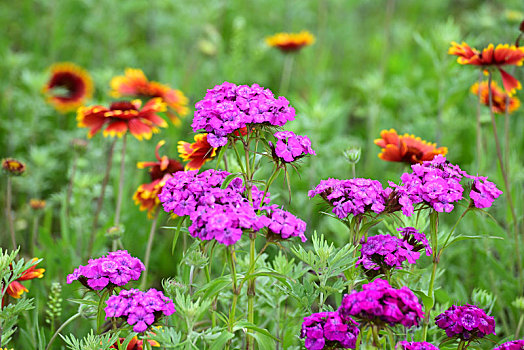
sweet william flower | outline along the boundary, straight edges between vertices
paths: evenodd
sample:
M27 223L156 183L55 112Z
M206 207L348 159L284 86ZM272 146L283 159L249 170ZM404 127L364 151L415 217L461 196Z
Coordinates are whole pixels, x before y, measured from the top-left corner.
M167 106L167 115L175 125L180 125L180 118L188 114L188 98L179 90L173 89L166 85L153 81L149 81L141 69L126 68L124 76L117 76L112 79L110 83L111 89L110 96L117 98L125 97L148 98L160 98Z
M302 31L298 33L278 33L272 36L266 37L266 42L268 46L278 48L281 52L286 53L291 53L300 51L304 47L312 45L315 41L315 37L308 31Z
M440 349L436 346L430 343L426 342L415 342L401 341L396 345L395 349L398 350L438 350Z
M180 156L183 160L188 162L185 166L185 170L197 170L201 168L205 163L212 160L216 156L217 148L212 147L208 142L206 133L199 133L194 136L194 142L190 143L183 141L178 141L178 151Z
M137 140L150 139L153 133L159 132L158 127L167 127L167 124L163 118L158 115L159 112L164 112L167 108L160 98L155 98L150 100L141 108L142 103L140 100L115 102L111 104L109 108L102 106L80 107L77 112L77 116L78 126L89 128L88 137L91 138L104 127L103 136L116 136L121 137L129 131Z
M489 44L487 48L482 49L482 51L472 48L466 43L459 44L453 41L448 51L450 55L457 55L457 62L464 65L473 65L481 67L483 69L487 69L491 67L498 69L501 75L504 88L510 95L513 95L517 89L521 89L521 84L518 80L500 67L511 65L520 66L524 63L524 48L513 45L505 44L500 44L495 47L493 44Z
M50 69L51 73L51 77L42 89L44 94L47 96L47 101L57 110L63 113L73 111L84 104L87 99L91 98L93 91L93 82L88 72L75 64L68 62L53 64Z
M504 343L499 346L494 348L493 350L520 350L524 349L524 339L520 339L522 340L515 340Z
M269 142L273 157L277 162L284 164L293 162L307 155L316 155L315 151L311 147L311 141L307 136L297 135L290 131L280 131L273 134L277 141L275 144Z
M317 350L338 348L351 349L355 349L358 336L360 331L358 327L359 323L350 318L343 320L340 316L338 312L321 312L311 314L310 316L304 317L300 337L305 339L305 348L309 350Z
M453 305L435 318L435 324L440 328L445 330L447 336L451 338L455 337L460 340L467 341L472 341L476 339L481 338L489 334L495 334L495 321L493 317L487 315L484 310L481 309L474 305L465 304L467 305L459 306Z
M517 110L520 106L520 101L518 98L510 96L501 89L495 81L491 81L492 103L492 109L494 113L499 114L504 114L507 108L510 114ZM479 88L480 90L480 99L481 103L488 107L490 106L489 99L489 90L487 81L483 81L479 86L478 82L473 85L470 89L471 93L475 95L475 96L479 96ZM506 106L508 100L509 98L509 104Z
M382 148L382 150L378 157L382 160L396 162L402 162L412 164L423 163L421 162L431 160L438 154L444 155L448 152L446 147L441 147L437 148L435 143L430 143L412 135L406 134L401 136L397 134L396 130L391 129L389 130L382 130L380 134L381 138L374 141L376 145Z

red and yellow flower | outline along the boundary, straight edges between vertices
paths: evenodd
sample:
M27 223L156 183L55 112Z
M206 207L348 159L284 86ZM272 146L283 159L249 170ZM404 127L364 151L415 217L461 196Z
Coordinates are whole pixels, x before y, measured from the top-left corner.
M128 345L127 344L126 350L143 350L143 344L144 340L139 340L137 336L136 336L131 339L131 340ZM111 346L110 345L110 349L119 349L119 345L123 344L125 340L125 338L120 338L118 342ZM153 340L147 340L151 346L158 347L161 345L157 342Z
M78 127L86 127L90 129L88 135L89 138L95 135L98 131L104 127L103 136L115 136L122 137L128 130L137 140L150 139L153 133L159 133L158 127L166 127L168 126L165 120L156 113L166 111L166 104L159 98L150 99L141 109L141 100L113 102L109 108L99 105L88 107L80 107L77 112Z
M25 271L24 271L22 275L14 281L9 284L7 288L7 295L17 299L21 297L24 292L28 292L27 288L18 281L23 281L38 278L42 278L45 271L45 269L41 268L36 269L36 264L29 268ZM39 259L37 258L33 258L32 261L35 262Z
M302 31L299 33L278 33L272 36L267 37L266 40L267 45L278 48L285 53L300 51L299 50L306 46L312 45L315 41L315 37L308 31Z
M194 135L194 143L190 143L183 141L178 141L178 151L181 158L185 161L189 161L185 166L185 170L197 170L201 168L205 163L213 159L216 155L217 149L212 147L207 140L207 133L202 133Z
M22 175L25 171L26 167L24 163L16 159L12 158L6 158L1 160L2 168L8 175L18 176Z
M445 147L436 148L436 144L425 141L420 138L413 135L405 134L400 137L394 129L384 130L381 133L381 138L374 141L376 145L382 148L382 152L379 154L379 158L386 161L399 162L403 162L411 164L421 163L424 161L432 160L435 156L439 154L443 155L447 154L447 148Z
M73 111L84 104L85 100L91 98L93 93L93 82L88 72L84 69L72 63L66 62L52 65L50 69L51 73L50 80L43 86L43 91L47 96L47 101L57 110L63 113Z
M39 210L44 209L46 205L46 201L44 200L36 199L32 198L34 199L30 199L29 204L31 208L35 210Z
M520 100L515 97L511 97L500 88L496 83L497 82L491 81L492 103L492 109L494 113L501 114L505 113L506 109L506 102L509 97L508 113L512 113L520 107ZM480 99L481 103L489 107L489 90L487 81L483 81L480 85ZM475 83L470 89L471 93L479 97L479 83Z
M149 168L151 182L139 186L133 197L135 204L139 205L141 211L148 210L148 217L152 218L160 202L158 196L167 180L172 177L172 173L185 170L182 164L176 160L168 158L166 155L160 157L158 150L166 143L162 140L157 145L155 150L156 162L140 162L136 164L139 169Z
M493 44L489 44L487 48L485 48L481 51L471 47L466 43L459 44L455 42L452 42L447 54L457 55L457 62L464 65L472 65L479 66L485 69L492 67L498 69L501 74L504 89L511 95L515 93L516 89L521 89L521 84L518 80L500 67L509 65L520 66L524 63L524 48L513 45L505 44L500 44L495 47Z
M116 98L125 97L134 97L161 98L168 107L167 114L175 125L180 125L180 118L188 114L188 98L179 90L173 89L166 85L153 81L149 81L141 69L126 68L124 76L116 76L110 81L111 90L110 95Z

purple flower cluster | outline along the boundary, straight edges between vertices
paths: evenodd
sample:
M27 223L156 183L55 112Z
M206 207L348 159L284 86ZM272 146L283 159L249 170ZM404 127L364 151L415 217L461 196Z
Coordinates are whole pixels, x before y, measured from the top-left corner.
M470 197L473 203L476 208L486 208L491 207L493 201L501 195L502 191L498 189L494 183L487 181L487 178L483 177L478 177L474 179L474 181L470 193Z
M274 137L277 139L276 145L273 145L270 141L270 145L274 153L275 157L285 163L289 163L301 158L308 154L315 155L315 151L311 147L311 143L310 139L306 136L297 135L290 131L282 131L274 133Z
M407 260L409 264L415 264L417 259L421 256L419 252L415 252L413 246L401 239L388 235L378 235L367 238L367 241L363 238L361 242L361 257L356 261L356 266L362 264L365 270L378 270L382 273L392 268L401 269L403 262Z
M176 311L172 300L164 296L163 293L155 289L149 289L146 293L135 289L123 290L117 295L110 296L106 302L107 306L104 310L106 314L105 318L106 320L110 317L121 317L126 318L128 324L133 326L133 331L139 333L146 331L148 327L158 320L163 315L168 316L172 314Z
M416 252L420 251L424 249L428 257L432 254L432 249L426 236L423 232L420 232L416 229L412 227L402 227L397 229L402 235L405 242L412 246L414 251Z
M299 237L304 243L307 239L305 235L306 223L292 214L284 210L279 208L275 205L264 208L266 216L262 218L264 225L268 227L268 239L273 240L284 240L293 237Z
M520 339L522 340L517 340L511 341L504 343L499 346L494 348L493 350L523 350L524 348L524 339Z
M430 343L426 342L412 342L402 341L397 344L396 349L401 350L438 350L440 349L436 346Z
M402 185L397 185L390 182L390 186L396 188L396 192L399 197L399 203L402 207L402 212L407 216L412 216L414 209L413 205L419 203L424 203L431 207L438 212L451 212L454 207L453 203L463 199L463 188L460 182L463 177L467 175L459 166L447 163L446 158L441 155L437 155L432 161L425 161L421 164L415 164L411 166L413 173L404 173L401 177Z
M306 338L305 343L305 348L309 350L316 350L338 348L342 348L346 349L350 348L355 349L356 343L359 334L358 323L351 318L343 320L337 312L322 312L313 314L304 318L300 338Z
M105 256L95 259L90 259L87 266L80 266L67 276L68 285L77 280L88 288L95 290L101 290L107 287L122 286L126 284L131 280L139 280L141 272L145 270L143 263L137 258L130 256L128 252L124 250L119 251L111 252Z
M220 188L225 178L230 174L224 171L218 171L210 169L198 174L197 171L181 172L174 173L172 178L166 181L159 198L166 212L172 212L179 216L189 216L192 222L188 229L192 236L204 240L216 239L220 244L231 245L238 241L241 237L243 229L252 229L257 231L265 226L263 217L257 216L256 211L261 205L263 193L255 186L251 187L254 201L252 206L243 195L245 189L242 180L238 178L233 179L225 189ZM263 204L269 203L270 198L267 193Z
M224 146L227 142L227 136L237 130L243 128L248 124L260 124L278 126L283 126L286 122L295 118L295 109L289 105L289 101L283 97L276 99L271 91L256 84L251 86L243 85L238 86L229 82L225 82L208 90L204 99L196 103L192 127L195 132L203 129L208 133L207 140L212 147Z
M363 290L359 292L353 290L351 294L346 294L343 298L339 312L343 319L353 316L367 322L378 324L387 323L390 325L401 324L406 327L418 326L424 315L421 304L419 303L418 299L408 287L404 286L400 289L393 289L386 280L376 279L376 280L363 286Z
M344 180L334 179L322 180L319 185L308 193L310 198L319 195L334 207L332 211L338 218L342 219L346 218L350 213L355 216L370 211L380 213L385 210L387 201L392 191L391 187L384 189L379 181L359 178Z
M444 329L448 337L456 337L462 340L472 340L475 338L482 338L488 334L495 334L495 322L493 317L486 315L485 311L473 305L465 304L467 305L459 306L453 305L447 310L439 315L435 319L435 323L439 328Z

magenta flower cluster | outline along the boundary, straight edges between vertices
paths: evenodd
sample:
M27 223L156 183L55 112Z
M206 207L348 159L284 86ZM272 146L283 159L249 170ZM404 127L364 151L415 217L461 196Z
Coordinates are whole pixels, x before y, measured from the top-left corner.
M278 159L284 163L289 163L299 159L309 154L312 155L316 155L315 151L311 147L311 140L306 136L297 135L290 131L279 131L274 134L274 136L277 140L275 146L270 142L274 155Z
M399 341L401 342L397 343L396 349L401 350L438 350L440 349L436 346L430 343L426 342L417 342Z
M198 174L197 171L181 172L174 173L172 178L166 181L159 198L166 212L171 212L179 216L189 216L192 222L188 229L191 235L202 240L214 240L225 245L231 245L235 243L241 238L243 230L248 229L258 231L264 227L269 226L270 231L284 239L294 236L298 236L304 240L305 223L291 214L273 206L266 206L270 201L269 193L265 194L255 186L252 187L253 206L244 196L245 189L242 179L236 178L231 181L226 188L220 188L223 182L230 173L211 169ZM261 208L269 216L258 216L256 211Z
M448 337L456 337L462 340L472 340L476 338L482 338L486 335L491 334L495 334L495 322L493 317L487 315L484 310L473 305L465 304L467 305L459 306L454 305L439 315L435 319L435 323L439 328L443 329Z
M524 339L520 339L522 340L517 340L511 341L504 343L499 346L494 348L493 350L523 350L524 348Z
M266 215L267 216L263 217L264 225L268 227L268 238L271 240L284 240L293 237L299 237L304 243L307 239L305 235L306 223L292 214L284 210L279 208L275 205L264 208Z
M338 312L322 312L320 313L315 313L309 316L305 317L302 326L300 338L305 338L305 347L309 350L314 350L342 348L346 349L350 348L353 349L356 347L356 343L359 333L358 323L350 317L343 321Z
M470 193L470 197L473 203L476 208L487 208L492 206L493 201L501 195L502 191L498 189L494 183L487 181L487 178L483 177L478 177L474 179L474 181Z
M344 296L340 307L339 312L343 319L347 319L351 316L363 321L379 325L386 323L392 326L398 324L408 327L418 326L421 320L425 316L421 305L418 299L408 287L404 286L399 289L392 288L387 281L378 278L374 281L363 286L363 290L359 292L355 291Z
M463 178L473 179L473 185L470 193L470 197L474 206L478 208L486 208L491 206L493 202L502 192L496 188L496 185L490 182L484 177L472 176L461 170L459 166L447 162L445 157L441 155L437 155L433 160L417 164L411 165L412 173L404 173L401 177L402 185L396 185L390 181L390 186L394 187L400 205L404 214L408 216L412 215L414 211L414 204L422 203L432 208L438 212L451 212L454 208L454 204L463 198L464 187L460 183Z
M68 285L77 280L88 288L95 290L101 290L107 287L122 286L133 280L139 280L141 272L145 270L143 263L137 258L130 256L128 252L124 250L110 252L105 256L95 259L90 259L87 266L80 266L67 276Z
M164 296L163 293L155 289L149 289L146 293L135 289L123 290L117 295L110 296L106 302L107 305L104 310L106 314L105 319L112 317L118 318L119 317L125 318L128 324L133 326L133 332L141 333L147 330L149 326L156 322L162 315L168 316L172 314L176 311L172 300Z
M346 218L349 214L356 216L371 211L378 214L385 210L387 199L393 191L389 188L384 189L379 181L360 178L344 180L333 179L322 180L319 185L308 193L310 198L319 195L334 207L332 211L338 218L342 219Z
M275 126L282 126L288 121L295 119L295 109L289 105L289 101L283 97L275 98L271 91L256 84L251 86L243 85L238 86L229 82L225 82L208 90L204 99L196 103L192 127L195 132L205 130L208 134L207 139L212 147L224 146L227 142L227 136L237 130L245 127L249 124L259 124Z
M379 270L383 273L391 268L402 269L402 263L407 260L409 264L415 264L420 257L420 253L414 251L414 247L404 240L385 234L387 235L380 235L372 236L366 239L363 238L361 242L361 257L356 261L356 266L362 265L365 270Z
M423 232L420 232L416 229L412 227L402 227L397 229L403 237L403 240L413 247L413 250L416 252L420 251L424 249L428 257L432 254L432 249L426 236Z

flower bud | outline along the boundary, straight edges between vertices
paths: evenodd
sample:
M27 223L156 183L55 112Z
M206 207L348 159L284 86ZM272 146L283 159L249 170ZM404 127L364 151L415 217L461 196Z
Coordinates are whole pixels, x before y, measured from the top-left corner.
M106 237L110 239L111 240L117 240L121 238L122 238L123 234L124 234L125 230L124 226L121 224L119 225L113 226L109 228L106 232Z
M352 164L356 164L359 162L361 154L361 148L359 147L350 147L344 151L344 155L347 161Z
M519 297L512 303L513 305L514 306L520 310L524 310L524 297Z

